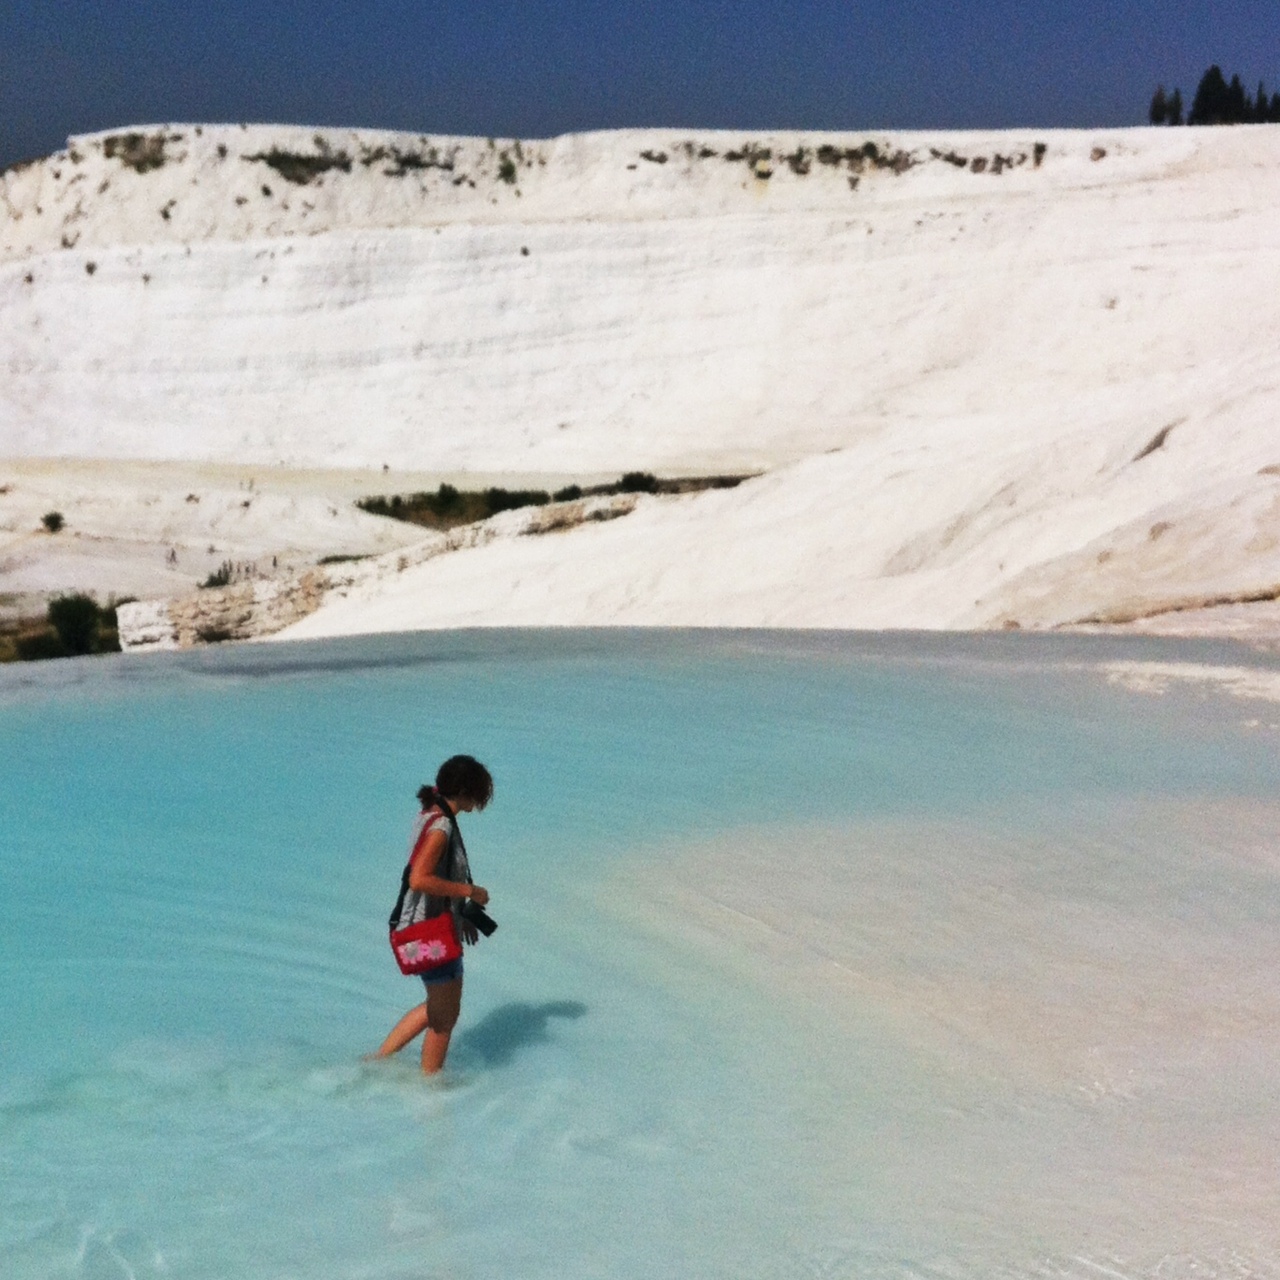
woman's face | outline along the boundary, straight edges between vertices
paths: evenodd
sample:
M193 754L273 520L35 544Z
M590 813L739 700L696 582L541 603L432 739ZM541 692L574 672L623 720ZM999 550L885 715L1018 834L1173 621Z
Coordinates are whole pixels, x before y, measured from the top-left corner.
M451 807L457 812L472 812L476 809L477 805L474 799L467 797L458 797L452 801Z

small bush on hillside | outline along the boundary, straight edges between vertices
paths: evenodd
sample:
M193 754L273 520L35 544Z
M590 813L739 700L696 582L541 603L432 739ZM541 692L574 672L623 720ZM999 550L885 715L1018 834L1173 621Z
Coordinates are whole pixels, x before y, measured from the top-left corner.
M335 169L345 173L350 173L352 162L350 156L341 151L332 151L318 138L318 151L314 154L291 152L273 146L269 151L243 156L246 161L264 163L278 172L285 180L297 185L306 185L325 172Z
M55 598L48 605L48 620L67 654L77 656L97 652L101 622L99 608L94 598L82 593L74 593Z
M408 173L436 168L451 172L455 164L451 156L441 157L435 146L427 146L422 150L410 150L386 145L366 146L361 148L360 163L367 168L384 161L390 162L382 171L386 176L403 177Z
M50 534L55 534L61 530L65 524L64 516L59 511L50 511L42 516L42 525Z
M373 496L357 500L357 507L371 514L403 520L437 529L445 529L485 519L499 512L531 505L543 505L551 500L549 493L541 490L510 490L494 487L481 491L462 491L443 482L435 492L422 492L410 495Z
M584 497L614 495L622 493L680 494L735 486L747 477L736 475L659 479L650 472L628 472L615 482L585 487L574 484L559 489L553 495L543 490L510 490L494 487L481 491L462 491L443 483L435 493L367 497L357 501L357 507L371 514L407 521L435 529L446 529L485 519L502 511L557 502L573 501ZM590 519L614 517L594 515Z
M437 514L445 515L455 512L461 506L461 499L460 494L456 487L442 482L430 504Z
M115 601L101 608L91 596L82 593L74 593L58 597L49 602L43 621L28 620L0 629L0 661L34 661L119 651Z
M16 655L20 661L34 661L61 658L69 656L57 633L47 627L20 635L15 640Z
M117 610L119 605L132 603L137 597L126 596L116 600L112 597L107 606L99 606L99 627L97 651L103 653L120 651L121 647L119 639Z
M167 159L165 148L167 139L163 133L148 135L135 132L108 136L103 142L103 152L108 159L117 158L124 165L141 174L163 167Z
M507 155L503 152L498 167L498 178L509 185L515 183L517 175L516 163Z
M517 490L513 491L495 487L485 490L485 497L490 515L531 505L546 505L550 500L550 496L546 491L536 490Z
M808 175L811 165L810 154L806 148L798 147L796 151L782 157L794 173L799 176Z
M222 563L217 570L210 573L202 585L203 588L220 588L229 585L234 574L234 565L232 561L228 560Z

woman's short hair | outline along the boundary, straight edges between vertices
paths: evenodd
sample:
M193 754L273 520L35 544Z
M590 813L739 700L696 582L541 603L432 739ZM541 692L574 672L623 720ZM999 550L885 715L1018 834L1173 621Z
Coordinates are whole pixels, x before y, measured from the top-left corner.
M484 809L491 799L493 792L493 780L487 768L470 755L455 755L444 762L438 770L434 787L424 786L418 791L418 798L425 808L433 803L437 796L456 798L462 797L473 801L478 809Z

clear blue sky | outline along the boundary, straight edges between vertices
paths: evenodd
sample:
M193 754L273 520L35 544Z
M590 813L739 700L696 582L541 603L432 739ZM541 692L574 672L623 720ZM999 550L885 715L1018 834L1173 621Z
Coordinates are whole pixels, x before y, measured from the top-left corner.
M1188 100L1209 62L1280 89L1280 4L1275 0L1061 0L1057 3L794 0L649 0L562 0L546 5L530 0L312 0L171 0L0 0L0 164L57 149L70 132L162 121L263 121L404 128L416 131L529 136L619 126L876 129L921 127L1092 126L1140 123L1155 83L1180 84Z

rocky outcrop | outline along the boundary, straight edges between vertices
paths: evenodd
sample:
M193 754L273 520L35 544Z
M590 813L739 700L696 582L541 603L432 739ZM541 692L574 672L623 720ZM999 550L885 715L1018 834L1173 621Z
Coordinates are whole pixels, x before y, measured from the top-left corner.
M282 580L266 580L201 591L193 595L169 601L142 601L117 606L122 649L135 650L177 649L232 640L244 640L273 633L307 616L319 607L330 584L324 568L319 568Z
M519 509L442 533L425 533L420 542L395 552L328 565L319 565L300 573L202 590L176 599L130 602L116 608L121 648L128 651L172 650L269 636L307 617L329 599L341 599L363 592L377 592L388 580L441 555L486 545L498 539L560 534L580 526L612 521L633 511L642 498L636 494L616 494Z

